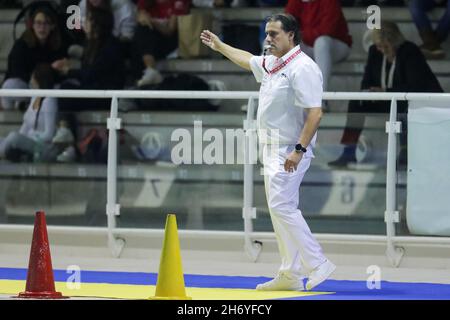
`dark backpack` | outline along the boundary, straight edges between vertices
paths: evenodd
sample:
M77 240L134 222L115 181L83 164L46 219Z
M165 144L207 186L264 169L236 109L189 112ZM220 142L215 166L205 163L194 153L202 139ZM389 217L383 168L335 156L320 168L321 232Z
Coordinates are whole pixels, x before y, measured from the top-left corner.
M12 162L33 162L33 154L22 149L18 148L7 148L5 151L5 159Z
M108 141L109 131L104 128L98 128L100 129L93 128L88 131L83 138L77 144L77 149L80 156L80 160L85 163L101 163L106 164L108 160ZM126 129L120 129L117 136L118 142L118 152L120 156L119 161L128 156L129 157L131 152L129 144L136 144L137 142Z
M107 163L107 151L105 153L105 149L107 150L107 145L106 138L99 133L101 132L97 129L90 129L84 137L77 144L77 148L80 155L81 161L85 163Z

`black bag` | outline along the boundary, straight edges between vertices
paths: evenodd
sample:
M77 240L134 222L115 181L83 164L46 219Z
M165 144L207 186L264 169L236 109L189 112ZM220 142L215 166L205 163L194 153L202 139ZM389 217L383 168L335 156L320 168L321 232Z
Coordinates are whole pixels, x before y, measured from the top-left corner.
M219 107L213 105L206 99L138 99L137 102L138 109L143 110L193 111L215 111ZM180 74L176 75L166 76L160 84L143 86L138 89L142 90L162 90L197 91L208 91L209 87L208 83L199 77L189 74Z
M6 148L5 153L5 159L12 162L33 162L33 154L22 149L18 148Z
M223 27L222 33L224 42L234 47L242 50L247 51L255 55L261 55L261 45L259 41L260 35L260 27L244 24L230 24Z

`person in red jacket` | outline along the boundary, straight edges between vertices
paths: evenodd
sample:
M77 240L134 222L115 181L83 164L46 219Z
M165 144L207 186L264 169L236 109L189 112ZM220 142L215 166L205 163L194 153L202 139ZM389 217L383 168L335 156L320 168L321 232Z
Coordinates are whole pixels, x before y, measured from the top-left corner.
M323 90L327 92L332 65L346 59L350 52L352 43L352 39L349 33L347 24L342 11L341 5L339 0L289 0L285 8L286 12L294 16L297 20L299 24L302 41L301 47L303 51L315 60L322 72L323 76Z

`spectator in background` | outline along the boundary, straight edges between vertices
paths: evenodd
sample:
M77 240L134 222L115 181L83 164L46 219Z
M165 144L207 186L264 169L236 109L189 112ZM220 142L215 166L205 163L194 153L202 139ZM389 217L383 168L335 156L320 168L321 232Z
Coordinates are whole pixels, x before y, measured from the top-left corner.
M127 41L132 39L134 35L134 31L136 27L136 5L130 0L81 0L79 4L81 11L81 22L83 26L86 18L87 13L91 7L97 8L101 7L105 9L109 8L113 11L114 20L113 35L117 38L122 41Z
M159 72L155 69L157 60L164 58L178 47L177 16L187 14L190 8L190 0L138 0L137 26L133 42L131 53L131 60L134 78L138 80L136 85L141 86L151 84L156 84L162 82L162 77Z
M418 46L411 42L406 40L395 23L382 20L381 29L372 30L372 37L374 44L370 47L361 86L361 91L378 92L443 92L439 82L427 63L424 56ZM349 101L347 121L341 141L344 146L343 154L336 160L328 164L334 166L345 166L350 163L356 163L356 146L365 121L365 113L389 113L390 107L390 101ZM401 148L400 159L401 164L406 161L406 130L402 130L400 137ZM404 102L398 102L398 113L404 113L408 110Z
M56 129L56 119L58 108L57 99L49 97L33 97L23 117L23 123L18 131L14 131L8 134L6 138L0 140L0 158L6 158L12 161L19 161L25 158L29 160L39 161L46 158L45 151L51 142ZM40 64L35 67L30 83L32 89L52 89L55 84L55 75L53 70L49 64Z
M80 69L73 69L68 59L58 60L51 65L62 74L70 78L61 85L61 89L86 89L107 90L122 89L124 85L125 72L124 69L124 60L119 41L112 33L114 22L112 13L108 10L97 8L89 12L83 28L86 35L87 41L85 46ZM63 110L70 110L72 111L85 109L89 110L96 109L109 110L110 104L110 99L70 99L65 98L60 100L60 108Z
M441 46L448 36L450 29L450 1L442 0L410 0L409 7L412 17L422 39L423 43L420 47L425 56L430 59L441 59L445 57L445 53ZM441 4L446 4L446 10L444 14L441 18L436 28L434 30L426 13Z
M349 33L347 23L344 17L339 0L289 0L285 9L286 12L294 16L298 20L302 40L301 49L313 59L317 63L323 74L323 90L327 92L332 65L347 58L350 52L352 43L352 39Z
M39 7L30 13L30 23L19 39L15 41L13 47L8 56L8 64L4 82L2 86L3 89L25 89L29 88L29 82L33 71L39 63L51 63L66 56L67 49L62 40L55 13L47 7ZM1 97L1 104L4 109L15 109L20 101L28 101L28 98Z

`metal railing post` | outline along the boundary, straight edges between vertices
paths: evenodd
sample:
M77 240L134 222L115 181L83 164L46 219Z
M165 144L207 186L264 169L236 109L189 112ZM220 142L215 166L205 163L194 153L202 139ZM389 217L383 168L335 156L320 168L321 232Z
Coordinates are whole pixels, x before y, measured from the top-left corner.
M107 119L107 128L109 132L108 139L108 152L107 175L107 201L106 208L108 232L108 246L113 256L116 258L120 257L122 251L125 244L124 239L115 237L114 235L114 231L116 227L116 216L120 215L120 206L117 202L117 130L120 130L121 126L121 120L118 116L118 100L116 96L113 96L111 102L111 109L110 118Z
M254 169L253 165L256 163L257 155L254 150L257 144L256 133L256 127L254 117L254 113L255 109L254 104L254 98L248 98L247 117L244 123L245 140L244 143L244 183L243 204L244 234L245 240L244 244L245 252L252 261L256 262L262 249L262 242L256 240L252 241L251 236L253 229L252 219L256 219L256 208L253 207Z
M386 131L388 134L387 170L386 177L386 206L385 217L387 240L387 246L386 253L388 260L393 267L398 267L404 254L404 249L400 247L396 247L394 244L395 230L395 223L399 223L399 213L396 209L396 172L397 136L401 131L401 122L397 121L397 102L395 98L391 99L390 115L389 120L386 124Z

